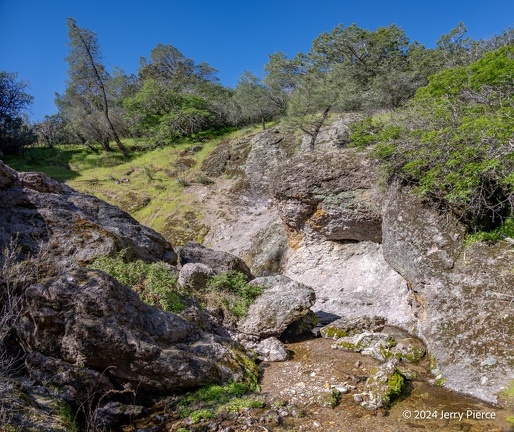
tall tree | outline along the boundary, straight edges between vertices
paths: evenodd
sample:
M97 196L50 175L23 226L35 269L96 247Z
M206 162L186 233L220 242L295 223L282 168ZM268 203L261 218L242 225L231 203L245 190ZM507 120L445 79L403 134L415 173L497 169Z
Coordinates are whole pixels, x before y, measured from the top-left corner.
M109 113L109 103L106 82L109 78L109 75L101 63L101 54L96 35L95 33L89 30L78 27L75 20L72 17L67 19L70 52L66 59L69 65L68 72L69 80L67 86L73 88L75 94L86 99L96 102L102 112L110 134L123 154L127 157L128 151L121 141Z
M18 74L2 71L0 74L0 151L6 153L12 153L16 152L25 145L33 141L33 136L30 129L22 118L23 112L32 102L33 96L27 92L28 84L22 80L18 80Z
M265 123L274 117L278 113L280 108L274 103L269 91L261 82L257 76L247 70L241 77L235 90L234 97L241 109L242 114L245 120L251 122L260 121L263 129L265 129Z

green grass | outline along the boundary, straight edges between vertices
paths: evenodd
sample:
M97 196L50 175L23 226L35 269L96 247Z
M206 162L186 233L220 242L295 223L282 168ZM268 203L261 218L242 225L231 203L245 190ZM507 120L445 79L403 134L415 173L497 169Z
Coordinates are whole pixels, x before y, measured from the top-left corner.
M466 246L470 246L475 243L480 242L488 242L493 243L504 239L503 235L504 236L514 239L514 218L506 218L501 226L489 231L481 231L476 233L470 234L466 237L465 244Z
M44 147L28 147L22 155L4 157L4 162L18 171L40 171L59 181L64 182L80 192L93 195L130 213L135 219L159 232L174 246L179 246L188 241L202 242L210 229L203 222L204 205L195 195L189 192L190 186L199 185L208 187L216 182L216 179L206 177L201 170L201 165L220 142L231 139L237 139L256 132L261 129L258 125L240 130L230 128L214 131L204 131L183 139L171 145L156 147L149 141L144 139L122 139L130 154L127 160L112 142L112 152L106 152L97 144L92 148L79 145L61 145L51 149Z
M101 270L109 274L115 278L120 282L134 289L140 296L142 300L151 305L156 306L165 311L170 312L178 313L185 308L184 297L185 293L180 290L177 281L177 276L173 273L162 263L146 263L139 260L131 262L124 262L122 253L115 257L99 257L90 267L96 269Z
M233 382L223 386L219 385L210 385L189 393L179 398L176 405L179 416L183 418L190 417L193 423L206 419L211 419L222 413L236 413L245 409L260 408L264 407L264 402L247 394L255 389L251 385L243 383Z
M263 287L249 285L247 276L242 273L235 271L229 271L213 276L209 281L207 287L207 293L204 298L208 306L215 307L221 307L235 322L245 316L249 307L253 302L263 291Z

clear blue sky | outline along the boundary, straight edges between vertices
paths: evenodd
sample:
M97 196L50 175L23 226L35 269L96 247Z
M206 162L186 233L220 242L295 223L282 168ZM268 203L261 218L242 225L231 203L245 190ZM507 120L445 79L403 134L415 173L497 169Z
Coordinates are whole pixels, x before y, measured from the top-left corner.
M30 82L30 93L36 98L30 110L33 121L43 120L44 114L55 114L54 93L64 91L66 79L67 32L66 17L74 17L79 26L96 32L108 71L117 66L129 73L137 73L140 56L148 57L151 51L158 43L171 44L198 63L204 61L219 70L218 77L225 86L235 86L241 74L247 69L261 76L268 55L280 50L291 56L308 50L313 39L321 33L332 29L338 24L349 25L355 22L358 26L371 30L394 23L403 28L411 40L416 40L431 48L437 39L463 21L468 29L469 35L475 39L491 36L514 24L514 0L434 0L430 1L402 0L350 0L181 0L0 0L0 70L19 73L19 78Z

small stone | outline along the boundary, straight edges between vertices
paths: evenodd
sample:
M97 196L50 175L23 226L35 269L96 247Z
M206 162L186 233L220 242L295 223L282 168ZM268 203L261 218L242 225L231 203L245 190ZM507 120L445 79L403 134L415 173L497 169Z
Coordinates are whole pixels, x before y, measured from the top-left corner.
M480 384L483 386L485 386L488 382L488 378L486 376L482 376L480 380Z
M322 426L321 425L318 421L314 421L313 424L313 426L318 428Z
M359 360L357 360L354 365L356 369L357 368L360 368L362 364L363 363Z
M361 395L359 394L355 394L353 398L355 402L359 403L363 401L363 399Z
M349 388L342 384L338 384L340 385L332 385L332 388L336 390L340 393L345 394L349 392Z

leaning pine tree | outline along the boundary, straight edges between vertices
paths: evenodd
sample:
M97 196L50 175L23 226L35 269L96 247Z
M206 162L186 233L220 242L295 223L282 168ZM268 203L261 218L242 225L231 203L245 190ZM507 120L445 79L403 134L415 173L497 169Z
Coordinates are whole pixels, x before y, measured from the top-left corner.
M68 18L69 54L66 59L69 65L68 72L69 80L67 86L73 88L74 92L88 102L93 100L97 100L101 101L99 107L102 111L110 134L123 154L127 157L128 151L121 141L109 115L109 106L105 82L110 78L104 66L100 63L101 55L97 40L96 34L89 30L78 27L74 18Z

